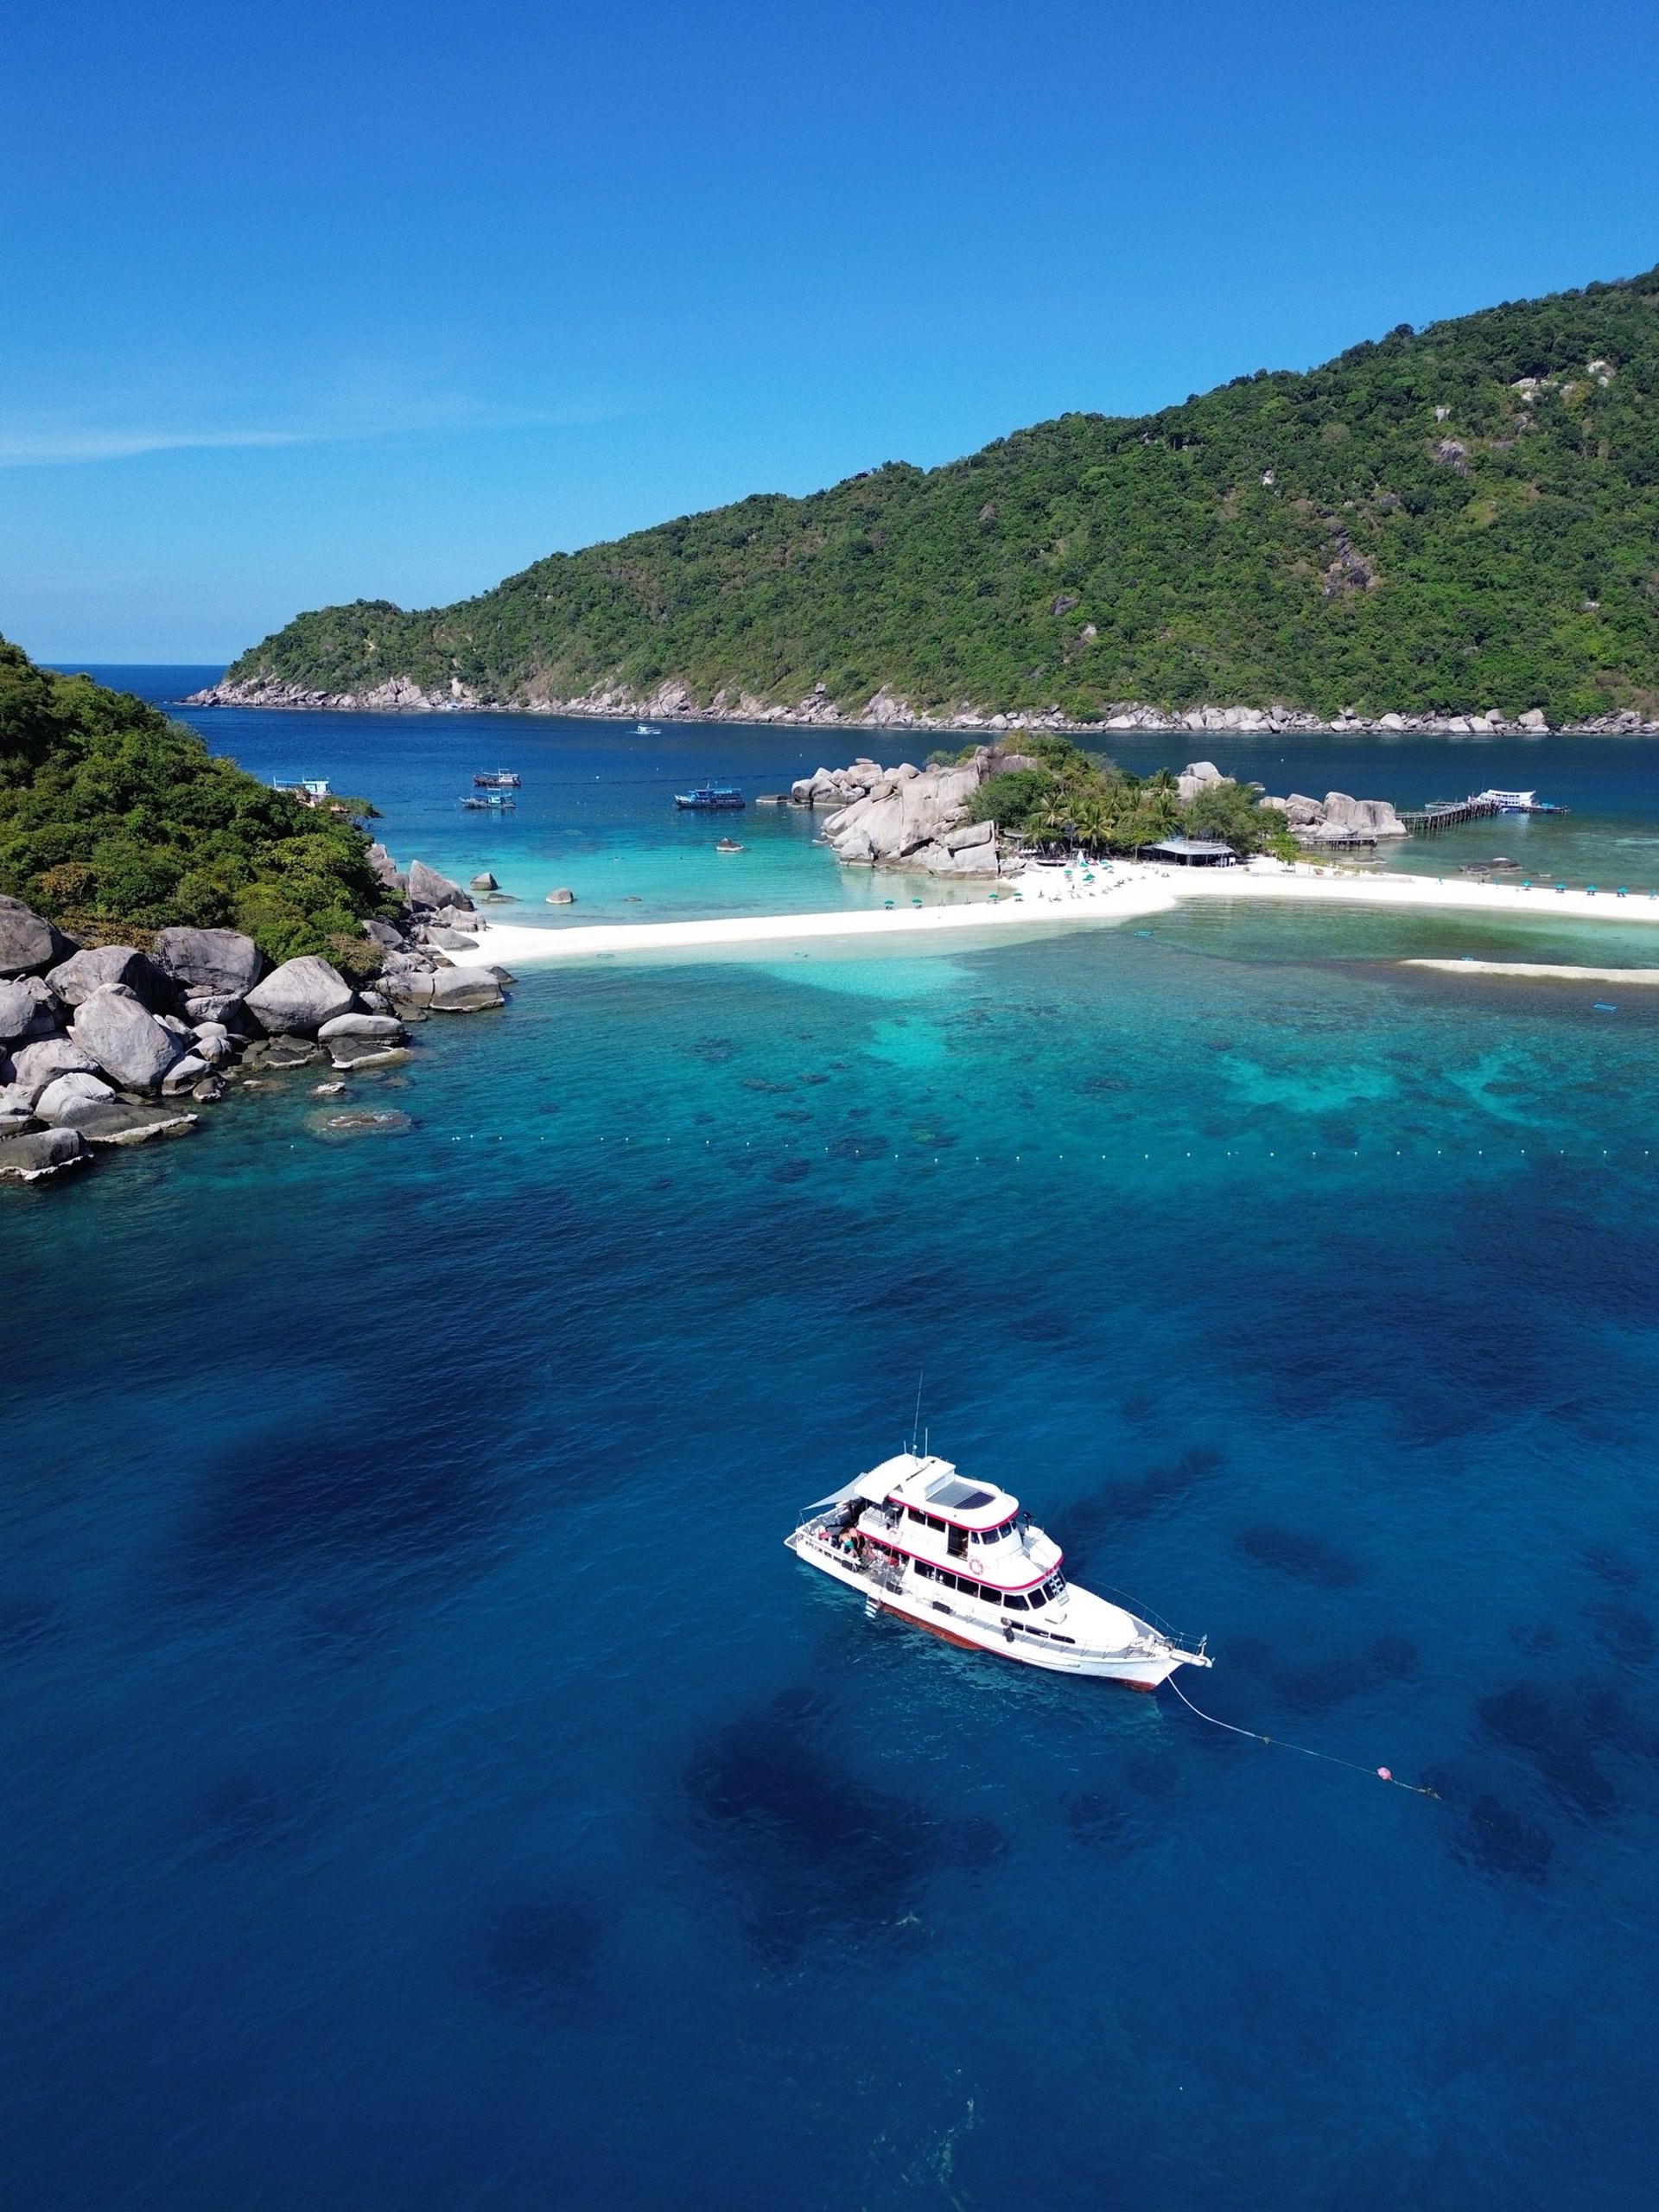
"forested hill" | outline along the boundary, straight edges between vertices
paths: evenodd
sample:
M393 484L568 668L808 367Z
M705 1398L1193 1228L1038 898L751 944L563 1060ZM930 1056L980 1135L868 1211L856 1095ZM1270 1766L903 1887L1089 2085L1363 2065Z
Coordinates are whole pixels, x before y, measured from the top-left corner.
M275 963L304 953L324 954L355 978L379 962L360 928L362 918L398 906L370 863L368 840L353 814L369 810L356 800L312 810L209 752L199 736L131 696L36 666L15 645L0 637L0 892L90 942L149 945L151 933L167 926L233 927L251 936Z
M1133 701L1174 709L1206 702L1377 714L1542 710L1556 723L1625 708L1659 712L1659 268L1643 276L1388 334L1308 373L1263 372L1138 420L1069 414L928 473L897 461L803 499L766 494L538 563L472 601L422 613L371 601L305 614L238 659L226 683L364 697L400 677L434 697L642 704L683 680L691 705L747 709L818 698L856 716L884 690L918 709L1059 710L1087 721Z

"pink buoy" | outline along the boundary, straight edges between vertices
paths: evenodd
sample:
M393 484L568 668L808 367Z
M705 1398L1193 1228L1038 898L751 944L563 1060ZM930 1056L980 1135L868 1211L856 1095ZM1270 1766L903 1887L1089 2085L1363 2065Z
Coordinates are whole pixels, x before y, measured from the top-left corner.
M1378 1777L1387 1782L1392 1782L1394 1778L1390 1770L1384 1766L1379 1766L1376 1770Z

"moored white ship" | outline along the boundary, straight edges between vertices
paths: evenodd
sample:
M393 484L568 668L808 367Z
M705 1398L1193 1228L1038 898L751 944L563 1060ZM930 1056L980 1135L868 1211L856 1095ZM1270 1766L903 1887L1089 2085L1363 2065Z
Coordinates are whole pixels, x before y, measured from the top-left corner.
M1210 1666L1203 1644L1189 1651L1133 1613L1065 1580L1059 1547L1021 1512L1016 1497L995 1484L969 1482L938 1457L901 1452L811 1508L785 1541L798 1557L864 1595L869 1611L880 1608L962 1647L988 1651L1052 1671L1113 1680L1143 1691L1154 1690L1179 1665Z

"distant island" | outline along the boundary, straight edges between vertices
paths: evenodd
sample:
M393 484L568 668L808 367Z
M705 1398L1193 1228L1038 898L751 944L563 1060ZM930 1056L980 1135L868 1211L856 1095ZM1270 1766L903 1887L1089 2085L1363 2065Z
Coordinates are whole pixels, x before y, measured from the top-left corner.
M240 657L204 702L355 708L499 707L542 711L952 728L1308 727L1343 718L1395 727L1659 727L1659 268L1641 276L1389 334L1306 373L1264 371L1141 419L1071 413L930 472L896 461L803 499L769 493L537 563L471 601L420 613L372 600L305 613Z

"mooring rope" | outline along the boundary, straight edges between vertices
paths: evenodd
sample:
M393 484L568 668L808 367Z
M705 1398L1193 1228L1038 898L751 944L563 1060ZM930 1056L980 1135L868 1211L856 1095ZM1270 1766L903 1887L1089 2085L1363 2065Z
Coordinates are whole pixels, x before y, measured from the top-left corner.
M1204 1713L1191 1702L1172 1676L1166 1679L1166 1684L1195 1716L1212 1726L1271 1746L1288 1749L1305 1756L1338 1765L1380 1780L1405 1792L1439 1801L1440 1793L1430 1787L1399 1781L1387 1767L1370 1768L1356 1762L1235 1726Z

